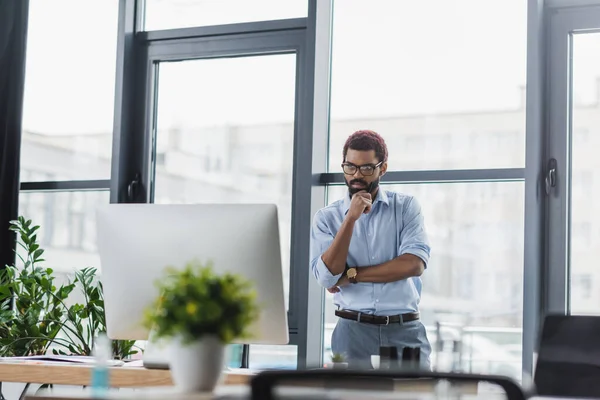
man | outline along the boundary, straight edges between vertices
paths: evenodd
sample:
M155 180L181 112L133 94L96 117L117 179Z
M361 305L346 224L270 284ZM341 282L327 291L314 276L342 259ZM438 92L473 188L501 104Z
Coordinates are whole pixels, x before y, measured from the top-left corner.
M381 346L396 346L400 357L404 347L420 348L421 367L428 368L431 349L418 310L422 285L420 277L427 266L430 250L420 207L416 199L410 196L384 190L379 187L380 178L386 173L388 152L385 142L377 132L362 130L352 134L344 145L342 166L348 191L344 198L318 211L314 218L311 234L311 269L318 282L334 295L334 302L338 308L336 314L339 318L332 336L332 352L346 355L351 366L370 369L370 355L378 355Z

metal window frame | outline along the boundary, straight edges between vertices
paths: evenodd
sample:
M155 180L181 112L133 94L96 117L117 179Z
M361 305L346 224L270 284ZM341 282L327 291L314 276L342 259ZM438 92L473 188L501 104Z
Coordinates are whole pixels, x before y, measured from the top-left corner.
M134 51L136 59L130 62L131 70L137 80L131 84L131 75L121 77L122 93L130 93L132 100L127 104L122 100L121 110L136 106L135 118L127 128L123 128L116 137L128 144L128 150L121 149L122 159L135 147L139 156L135 161L128 161L129 176L125 173L117 174L113 187L122 193L114 196L121 198L133 173L140 174L142 191L136 201L153 203L155 165L153 157L156 138L156 88L160 62L284 54L296 54L296 103L294 129L294 146L289 303L288 321L290 332L290 344L298 345L298 367L302 368L310 364L316 355L313 336L307 334L310 307L306 300L312 283L308 278L310 222L306 217L311 211L311 155L313 151L312 127L313 123L313 91L314 49L309 18L256 22L149 32L135 32L135 21L139 20L139 15L132 11L128 17L128 33L135 38L129 50L123 48L123 58ZM123 163L114 158L113 173L124 167ZM313 15L316 1L311 0L309 10ZM322 352L319 348L319 359Z
M118 34L112 168L110 180L32 182L22 182L22 191L73 190L103 190L110 188L112 202L151 202L151 189L149 185L152 142L149 109L153 71L148 65L149 58L163 55L175 58L191 51L201 43L215 48L204 53L205 57L225 56L219 45L249 34L257 40L279 32L289 35L304 28L303 57L298 57L298 79L313 83L297 90L297 108L304 121L296 130L294 146L294 183L292 207L292 249L290 281L291 342L298 345L298 367L319 366L322 361L324 291L316 284L308 269L308 242L311 216L324 205L327 187L344 182L342 174L327 173L329 134L329 95L331 68L331 37L333 10L333 0L309 0L308 18L223 25L149 32L142 31L144 0L119 0L119 30ZM539 321L545 310L554 308L545 304L554 286L545 281L550 273L543 264L545 247L544 235L546 212L542 185L546 152L544 131L548 122L544 119L545 101L545 27L548 8L575 4L570 0L528 0L527 101L526 168L424 171L390 171L382 181L394 183L496 181L525 181L525 236L523 332L523 370L530 374L533 368L532 356L537 338ZM139 174L139 191L132 196L129 189ZM599 4L600 0L580 0L576 6ZM257 46L258 50L265 51L269 48Z
M183 40L204 37L235 35L247 33L285 32L291 30L304 30L307 25L307 18L293 18L287 19L255 22L235 23L230 24L172 29L153 31L140 31L137 35L141 41L154 43L163 40Z
M573 55L572 39L575 34L581 33L598 32L600 28L600 1L588 7L568 7L552 9L549 16L548 29L547 57L549 68L548 78L546 82L549 102L547 120L549 136L547 147L548 158L557 159L556 185L548 199L547 230L548 240L546 294L546 312L551 313L570 314L570 269L571 197L572 145L571 141L572 133L572 76L571 71Z
M563 9L575 7L583 7L596 6L600 5L600 0L545 0L545 6L548 8L561 8Z
M528 0L527 33L527 75L526 112L526 156L524 206L524 250L522 358L523 379L533 376L535 359L541 319L544 314L544 283L545 269L544 265L545 247L545 197L542 185L544 180L545 158L544 144L546 139L545 134L545 79L546 75L545 50L545 42L546 0Z
M143 9L143 3L135 0L119 0L119 6L115 87L115 94L111 182L111 190L110 203L117 203L146 202L144 184L141 180L142 165L147 161L138 149L145 148L145 137L143 133L144 119L144 100L146 92L146 83L141 61L145 60L147 46L136 37ZM136 193L132 190L138 177Z
M312 115L313 121L312 132L307 133L311 138L310 146L305 154L311 155L311 162L304 162L313 176L305 181L306 189L304 201L309 205L309 213L305 214L305 218L310 225L315 214L326 205L327 187L320 183L318 173L327 171L328 161L330 114L331 51L332 41L333 0L310 0L308 19L308 40L314 56L313 63L310 69L313 75L314 84L313 93L314 97ZM302 304L302 317L299 335L303 340L307 350L299 348L299 366L322 368L323 364L324 332L324 307L325 295L324 291L314 278L309 268L309 232L307 232L306 263L299 269L302 273L299 283L304 290L305 298L299 297L298 301Z
M544 100L543 84L545 76L544 61L544 38L545 0L527 0L527 38L528 42L527 59L527 79L528 87L526 101L526 168L513 168L458 170L388 171L382 179L382 183L448 183L471 182L499 182L524 181L525 186L524 203L524 241L523 310L522 365L524 377L532 374L534 353L538 336L539 322L543 314L542 303L542 286L544 247L544 197L540 191L540 180L544 172L543 162L544 126L543 120ZM321 172L316 168L313 176L320 186L326 188L344 183L343 173ZM317 71L326 67L317 65ZM330 0L332 9L334 0ZM314 133L318 133L316 124ZM326 85L329 90L329 80Z
M72 191L87 190L111 190L111 201L114 193L118 193L114 184L120 180L116 178L119 171L126 170L125 166L129 164L126 157L123 159L119 158L123 138L126 142L129 137L128 129L121 129L127 125L126 117L129 109L124 109L122 103L129 100L131 93L123 88L124 79L128 78L124 72L133 59L131 49L132 39L131 34L134 30L135 0L119 0L117 48L115 107L113 137L113 158L111 164L111 179L83 180L26 181L20 183L20 192Z
M40 181L22 182L20 185L20 192L26 192L71 191L94 190L110 190L111 184L111 180L73 180L71 181Z
M505 169L483 169L461 170L433 170L411 171L388 171L381 179L381 183L433 183L456 182L477 182L500 181L521 181L525 179L525 168L507 168ZM319 175L319 184L324 185L344 183L344 173L330 173L323 173Z
M119 3L115 89L111 170L110 179L85 180L37 181L20 182L20 192L88 191L96 191L111 190L110 203L128 202L126 186L134 178L137 165L137 152L132 151L138 144L135 140L139 137L133 133L136 121L136 113L130 112L135 104L136 91L141 88L135 77L135 63L138 58L139 46L134 39L137 12L136 0L120 0Z

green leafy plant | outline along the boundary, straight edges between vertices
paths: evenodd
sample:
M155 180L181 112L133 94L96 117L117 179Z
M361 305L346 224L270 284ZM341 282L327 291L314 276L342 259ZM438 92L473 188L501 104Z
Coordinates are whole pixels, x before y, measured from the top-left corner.
M75 278L72 283L80 290L85 300L85 304L81 304L77 303L71 306L66 314L64 334L68 337L68 345L64 346L68 351L58 348L52 350L54 354L70 354L91 355L93 347L93 340L100 334L106 332L106 324L104 308L103 288L101 282L96 279L96 268L89 267L75 272ZM112 342L114 358L123 359L138 352L136 349L134 340L116 340Z
M106 330L102 285L96 278L96 268L85 268L76 272L74 280L57 288L54 284L53 270L41 268L43 250L37 241L37 232L40 226L33 226L32 221L19 217L17 221L11 221L10 229L17 233L17 243L24 253L17 252L18 259L22 262L19 268L16 264L0 269L0 356L46 355L50 349L56 354L91 355L94 338ZM124 358L137 352L134 348L135 341L113 341L113 353L116 358ZM85 300L85 304L74 304L67 307L68 299L74 289L80 290Z
M7 266L0 270L0 333L0 356L21 356L46 354L51 343L61 342L57 335L63 327L64 316L67 310L64 302L75 286L70 284L55 288L52 269L44 269L38 265L45 260L41 258L44 250L39 247L36 233L40 226L32 226L32 221L19 217L18 221L12 221L9 229L15 232L18 237L17 245L25 252L17 252L18 259L23 263L21 269L14 265Z
M337 353L333 353L331 357L331 361L334 363L341 363L345 361L345 357L343 354Z
M160 295L151 307L146 310L145 326L153 330L157 337L169 337L180 336L185 344L198 340L203 336L214 335L224 343L230 343L234 338L249 338L248 326L259 316L259 308L256 302L256 294L250 283L237 275L227 273L219 276L213 272L211 261L205 265L195 259L187 263L181 271L171 266L166 269L165 277L157 283Z

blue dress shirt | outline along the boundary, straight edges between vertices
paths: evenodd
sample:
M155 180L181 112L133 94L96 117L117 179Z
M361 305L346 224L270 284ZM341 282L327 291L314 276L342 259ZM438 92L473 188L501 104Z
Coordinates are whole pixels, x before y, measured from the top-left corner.
M384 190L380 187L370 212L362 215L355 223L349 249L347 262L350 267L362 267L376 265L389 261L403 254L412 254L421 258L427 267L430 254L430 248L424 226L424 221L420 205L414 197ZM422 283L420 277L412 277L402 280L389 283L362 283L350 284L340 288L340 292L334 294L334 303L338 308L376 315L393 315L417 311L421 295ZM315 215L311 231L310 262L313 275L324 288L334 287L341 275L332 275L322 260L322 255L331 245L350 207L350 198L348 194L344 198L318 211Z

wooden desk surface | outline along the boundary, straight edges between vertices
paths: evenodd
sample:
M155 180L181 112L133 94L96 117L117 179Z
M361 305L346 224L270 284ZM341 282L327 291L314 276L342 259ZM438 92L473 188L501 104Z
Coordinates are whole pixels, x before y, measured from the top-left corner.
M218 387L214 393L180 393L175 390L164 387L140 389L133 391L112 391L101 398L104 400L163 400L167 399L172 400L211 400L224 397L231 399L243 399L245 400L250 398L250 391L248 386L235 386L234 385ZM27 395L24 400L94 400L95 398L90 391L59 390L54 393L50 392L44 392L34 395Z
M43 364L27 363L16 363L0 362L0 382L7 382L86 386L90 384L92 366L86 365ZM133 367L123 366L110 368L110 383L112 387L122 388L173 386L169 370L148 369L141 367ZM248 383L252 375L250 372L246 373L226 372L222 380L225 385L244 385Z

